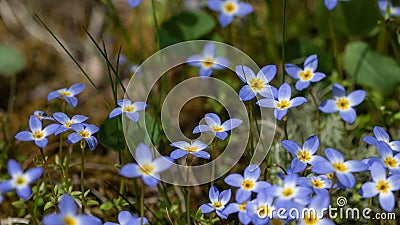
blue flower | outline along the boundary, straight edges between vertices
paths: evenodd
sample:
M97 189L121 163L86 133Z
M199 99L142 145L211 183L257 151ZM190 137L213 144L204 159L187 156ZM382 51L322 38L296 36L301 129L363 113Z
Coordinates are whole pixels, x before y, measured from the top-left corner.
M128 3L131 8L135 8L139 6L139 4L143 1L141 0L128 0Z
M341 118L345 121L349 123L353 123L356 118L356 111L352 107L359 105L365 99L366 93L364 90L358 90L354 91L347 95L345 90L342 86L338 84L334 84L332 88L332 92L335 99L330 99L322 103L319 108L322 112L329 113L333 113L339 111Z
M251 221L251 219L247 213L246 207L249 201L249 199L247 199L243 201L238 201L237 197L236 200L236 202L232 203L231 202L228 206L227 205L223 211L223 214L227 216L234 213L238 213L238 217L240 222L245 225L249 224Z
M37 117L38 119L42 121L43 120L47 120L54 121L54 119L53 118L48 116L47 113L46 113L42 111L37 110L35 111L34 111L33 115Z
M101 220L96 217L83 214L79 215L77 213L78 209L76 204L74 200L71 196L65 194L61 196L59 204L59 214L53 213L54 214L49 214L44 217L42 221L43 225L81 225L85 224L96 225L102 225Z
M215 55L216 49L215 44L210 42L205 45L203 51L203 55L195 55L191 56L187 59L187 63L191 66L198 67L200 67L199 74L202 77L209 77L212 75L213 69L219 70L224 69L224 68L229 66L229 62L226 58L222 57L216 57Z
M70 144L74 144L82 140L86 141L90 150L94 150L96 147L98 143L97 139L93 136L97 131L98 133L99 128L93 125L89 124L82 124L78 123L80 124L71 124L70 127L76 132L71 133L68 137L68 141Z
M6 193L11 191L15 189L18 196L26 200L30 198L32 191L29 185L39 179L42 174L44 170L42 167L35 167L29 169L24 173L20 165L14 160L10 159L8 162L8 171L12 179L4 181L0 185L0 192Z
M205 120L207 124L208 125L199 125L194 128L193 133L194 134L202 132L211 132L217 137L222 140L224 140L228 135L227 131L231 130L235 128L240 125L243 121L239 119L233 118L228 120L221 124L221 121L218 115L214 113L207 113L205 116Z
M209 191L209 197L210 203L202 204L200 207L202 213L204 214L208 214L214 211L215 211L217 215L221 218L226 219L227 217L228 216L223 213L223 211L229 201L231 197L231 191L230 189L222 191L220 194L218 190L215 186L212 186Z
M261 99L255 103L262 107L271 108L275 108L274 115L276 119L281 120L287 113L289 108L292 108L301 105L307 101L308 100L303 97L296 97L292 99L291 98L291 89L289 85L290 84L286 83L282 84L278 91L278 94L276 98L267 98Z
M129 163L122 167L120 171L121 175L128 178L133 178L142 177L143 181L146 185L150 187L154 187L157 185L159 178L159 173L163 172L172 166L172 160L168 157L160 157L153 160L153 153L147 145L143 144L139 144L135 152L135 158L138 163Z
M381 158L377 160L371 160L371 165L375 162L380 162L384 167L388 168L390 172L398 174L400 173L400 153L394 155L392 150L390 146L386 143L384 142L381 142L377 143L377 148Z
M123 113L125 113L128 118L135 122L138 122L139 118L139 111L140 111L144 110L147 106L147 104L143 102L140 102L140 101L132 103L130 100L126 99L121 99L123 100L118 100L117 104L120 106L111 111L110 115L109 113L109 118L112 118L119 115Z
M321 80L326 77L326 75L320 72L316 72L318 65L318 61L317 56L316 54L308 56L305 60L304 65L304 69L302 69L297 66L293 64L285 64L285 69L288 74L289 75L293 78L298 80L295 85L296 89L300 91L306 88L310 85L310 82L317 82Z
M390 1L384 0L379 0L378 2L379 8L382 14L382 16L386 18L387 10L388 8L389 10L389 16L391 17L395 17L400 16L400 7L393 7L392 3Z
M371 145L376 146L378 142L384 142L388 144L390 146L391 150L395 151L400 152L400 141L390 141L390 138L388 133L382 128L378 126L375 126L373 130L375 137L371 136L367 136L363 138L363 141Z
M73 85L69 88L63 88L49 93L48 97L48 101L52 101L51 100L56 98L63 97L68 104L75 108L77 106L78 100L75 96L81 92L85 88L85 84L81 84L79 83Z
M246 210L249 217L250 217L253 224L258 225L268 224L271 218L276 217L277 210L275 210L279 207L276 207L273 203L274 197L270 194L265 191L258 193L256 199L253 200L249 202L246 206Z
M392 212L395 204L395 196L393 192L400 189L400 175L393 175L389 177L386 176L386 171L380 163L374 163L371 167L370 171L371 171L372 182L368 182L363 184L360 190L360 195L365 198L371 198L379 194L379 199L380 205L384 210L388 212Z
M267 84L274 78L276 74L276 65L269 65L265 66L256 74L247 66L240 65L235 67L236 73L238 76L246 85L242 87L239 92L239 96L242 101L247 101L253 99L258 94L264 97L268 97L271 96L271 90L273 96L277 96L277 89L274 87Z
M367 166L363 163L359 161L355 160L351 160L345 161L341 153L334 149L329 148L325 150L325 154L329 160L329 162L325 159L313 165L312 172L319 174L326 174L335 173L335 174L339 181L344 187L353 188L356 182L355 178L352 172L360 172L366 170Z
M80 115L75 115L70 119L66 114L61 112L58 112L53 114L54 119L62 125L58 127L58 129L53 133L56 135L57 135L63 132L71 129L71 125L73 124L77 124L82 123L88 119L88 117Z
M225 27L230 24L233 20L234 16L245 16L250 13L254 11L252 6L248 3L244 2L240 2L239 0L208 0L207 5L209 8L215 11L220 12L219 19L219 21L222 27Z
M118 215L118 222L120 223L107 222L103 224L106 225L140 225L141 223L142 218L139 217L131 214L130 212L126 211L121 211ZM142 224L148 224L148 220L145 218L143 218L143 220Z
M292 160L291 167L294 173L296 173L301 172L305 170L307 166L307 164L311 164L312 165L319 161L324 159L320 156L314 155L318 149L319 145L319 141L317 136L315 135L310 137L304 142L303 147L300 147L296 142L289 140L284 140L282 143L284 148L290 152L295 158Z
M316 194L311 200L310 204L306 207L307 208L302 209L301 214L299 219L298 217L298 221L297 225L335 225L335 223L330 220L326 218L324 218L324 215L328 210L330 204L330 200L331 200L328 192L324 192L322 193Z
M209 147L208 146L208 145L200 141L196 140L192 143L189 143L184 141L180 141L172 143L171 146L178 148L179 149L175 149L171 154L170 157L174 159L178 159L183 157L189 154L197 157L202 158L208 159L210 158L210 154L208 152L202 151Z
M304 186L308 187L313 188L314 192L318 194L319 194L322 192L327 192L327 189L330 189L332 184L332 180L326 177L328 176L325 175L318 175L320 176L301 177L298 178L298 183L300 186Z
M31 114L29 121L29 126L31 131L22 131L16 134L15 138L22 141L34 141L37 146L41 148L43 148L47 145L48 141L46 137L54 133L55 131L60 125L56 124L52 124L42 129L42 123L36 116L32 115Z
M339 1L350 1L348 0L324 0L325 5L328 10L333 10L337 5Z
M231 174L227 176L224 180L228 185L239 188L237 192L236 193L236 199L238 202L242 202L251 197L251 193L254 192L258 193L263 190L263 189L271 186L268 182L264 181L257 181L261 175L261 171L258 165L252 164L246 168L244 172L244 176L243 176L239 174Z

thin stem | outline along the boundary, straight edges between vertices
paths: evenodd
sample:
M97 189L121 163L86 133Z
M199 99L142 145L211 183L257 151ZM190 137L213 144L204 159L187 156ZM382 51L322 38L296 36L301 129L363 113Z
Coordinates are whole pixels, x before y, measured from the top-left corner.
M334 56L336 64L337 69L339 74L339 79L342 80L343 78L343 73L341 65L341 63L338 57L339 53L338 49L336 36L335 33L331 16L329 10L328 12L329 30L332 42L333 52L334 50Z
M152 2L152 10L153 22L156 32L155 31L156 35L156 40L157 48L160 49L160 37L158 23L156 13L155 1L154 0L150 1Z
M145 192L145 188L146 186L143 182L142 184L141 192L140 201L140 215L141 219L140 221L140 225L143 225L144 211L144 206Z
M284 0L283 5L283 19L282 36L282 50L281 55L282 53L282 83L286 82L285 81L285 53L286 49L285 49L286 29L286 8L287 2L288 1Z
M347 128L347 124L343 119L343 130L344 128L343 136L345 144L346 149L347 151L347 155L350 156L350 147L351 149L350 144L349 133Z
M51 188L51 192L52 192L54 198L54 188L52 179L48 169L46 160L43 150L43 148L39 148L42 158L43 168L44 166L45 172L46 173L48 180L49 178L49 183ZM46 185L46 182L44 178L44 182Z
M16 75L10 77L10 85L9 96L8 107L8 111L7 109L8 116L11 116L13 113L14 104L16 91Z
M82 209L82 213L85 213L85 199L84 192L85 194L84 177L84 162L85 152L86 142L83 140L81 140L80 145L82 151L81 152L81 175L80 179L81 185L81 197Z
M320 115L319 111L318 104L317 100L314 94L313 94L311 89L310 88L309 92L313 100L315 107L316 114L317 126L317 136L320 143L322 142L321 138L321 134L320 119ZM320 150L321 148L321 144L319 148Z
M249 106L250 128L250 142L251 154L254 154L254 141L253 143L254 135L253 123L254 119L253 116L252 103L250 103Z
M190 206L190 186L187 186L186 189L186 206L187 224L190 225L191 225ZM189 179L190 171L189 169L191 165L192 161L192 155L188 154L186 159L187 173L187 180L189 184Z

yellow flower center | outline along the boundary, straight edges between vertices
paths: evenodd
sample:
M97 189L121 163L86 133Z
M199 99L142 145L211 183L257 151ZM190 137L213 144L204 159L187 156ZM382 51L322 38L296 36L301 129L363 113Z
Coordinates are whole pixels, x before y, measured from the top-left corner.
M326 174L326 176L328 179L332 179L334 177L334 173L328 173L330 174Z
M333 166L336 171L341 172L345 172L347 171L347 167L341 162L336 162L338 163L334 163Z
M297 155L300 161L305 162L309 162L311 159L311 155L308 151L304 150L302 151L298 151Z
M76 219L71 216L66 216L63 220L65 225L77 225L77 223Z
M154 167L148 164L145 164L141 166L140 169L143 174L149 175L153 172L154 168Z
M223 8L225 12L225 13L230 14L234 13L236 10L236 6L233 2L229 2L225 4L224 4Z
M304 71L300 72L300 74L299 75L301 80L306 81L310 80L313 76L312 72L310 71L312 70L307 69Z
M253 189L255 185L253 181L251 180L244 180L242 183L242 187L246 190L251 190Z
M219 209L223 207L222 203L218 201L217 201L213 203L213 207L216 209Z
M317 224L319 220L317 214L313 211L309 212L306 212L304 216L305 216L304 219L304 223L308 225L312 225Z
M390 186L388 182L383 180L380 180L376 185L376 189L381 192L386 194L387 193L388 193Z
M345 98L339 98L336 103L337 107L341 110L347 110L349 107L349 101Z
M88 138L90 136L89 132L85 130L81 130L80 132L79 130L79 135L83 138Z
M21 186L25 184L26 183L26 179L22 176L18 176L15 180L15 185L17 186Z
M218 132L222 132L223 130L223 128L222 127L218 125L215 125L210 128L212 130L210 131Z
M203 66L207 68L211 67L214 63L213 59L211 58L207 58L202 61Z
M283 222L281 220L274 218L272 218L271 221L271 225L283 225Z
M322 188L324 185L324 181L317 179L312 179L312 183L311 181L313 187L320 188Z
M60 95L68 97L72 96L72 94L68 91L62 91L58 93L60 94Z
M271 210L269 206L267 205L263 205L265 206L261 206L257 208L257 213L260 218L264 218L268 216L271 212Z
M183 149L186 151L189 152L197 152L198 150L198 148L193 146L189 146Z
M40 140L44 138L44 133L41 131L35 131L33 134L33 138L36 140Z
M396 168L398 163L396 159L392 157L386 157L384 161L384 164L389 167L392 168Z
M240 204L239 205L239 210L242 212L246 212L246 208L247 202L245 202Z
M293 195L294 193L293 189L291 188L287 188L282 191L282 196L287 197L289 197Z
M66 128L70 128L71 125L75 123L74 121L68 121L65 125Z
M126 112L134 112L135 110L135 108L131 105L126 105L128 106L123 106L123 111Z
M252 78L249 83L250 84L250 88L254 91L258 91L262 90L265 86L263 81L259 78Z
M289 101L285 100L282 100L278 102L276 106L277 108L283 110L289 108L291 104Z

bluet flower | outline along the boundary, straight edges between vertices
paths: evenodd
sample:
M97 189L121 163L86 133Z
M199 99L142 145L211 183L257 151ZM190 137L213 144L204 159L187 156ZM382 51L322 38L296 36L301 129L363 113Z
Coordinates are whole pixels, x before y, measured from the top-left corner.
M323 158L317 155L314 155L318 149L319 145L319 141L317 136L315 135L310 137L304 142L303 147L300 147L296 142L289 140L284 140L282 143L283 147L287 150L295 157L292 161L291 163L291 167L294 173L296 173L301 172L305 170L307 166L307 164L311 164L312 165L320 160L323 160Z
M194 128L193 132L194 134L202 132L211 132L217 137L222 140L226 139L228 135L227 131L234 129L242 123L242 120L234 118L228 120L221 124L221 120L217 114L213 113L207 113L205 116L205 120L207 124L208 125L199 125Z
M120 106L111 111L110 115L109 113L109 118L113 118L114 117L122 114L123 113L131 120L135 122L138 122L140 116L139 111L143 111L147 106L148 105L144 102L140 102L140 101L132 103L130 100L126 99L121 99L123 100L118 100L117 104Z
M325 175L318 175L320 176L301 177L298 178L298 183L300 186L304 186L308 187L313 188L314 192L318 194L319 194L322 192L327 192L327 189L330 189L332 184L332 180L326 177L328 176Z
M43 225L84 225L88 224L93 225L102 225L101 220L96 217L83 214L77 214L78 209L76 204L73 198L67 194L63 194L59 203L59 213L48 214L44 217L42 221Z
M270 194L265 191L263 191L258 193L256 199L253 200L249 202L246 206L246 210L249 217L250 217L253 224L258 225L268 224L269 223L271 218L276 217L277 212L276 208L280 208L275 206L273 202L274 198L273 195Z
M363 102L364 98L365 100L366 92L363 90L356 90L352 92L348 95L346 95L346 91L342 86L338 84L333 84L332 91L334 98L323 102L319 107L322 112L329 113L333 113L339 111L341 118L345 121L349 123L353 123L356 118L356 111L352 108Z
M390 146L386 143L384 142L381 142L377 143L377 148L381 158L378 158L378 160L372 160L371 162L372 164L377 161L381 163L384 167L388 168L390 172L398 174L400 173L400 153L394 155L392 150Z
M274 113L275 118L279 120L281 120L287 113L289 108L291 108L304 104L308 100L303 97L296 97L292 99L291 98L291 89L289 85L290 84L286 83L282 84L278 91L277 99L273 98L267 98L261 99L255 103L262 107L271 108L275 108Z
M350 1L348 0L324 0L325 5L326 7L329 11L334 9L337 5L339 1Z
M187 59L187 63L191 66L198 67L200 67L199 74L202 77L209 77L211 76L214 69L216 70L220 70L225 68L229 66L229 62L226 58L219 56L215 56L216 52L216 49L215 44L210 42L205 45L203 51L203 55L195 55L191 56Z
M367 136L363 138L363 141L371 145L376 146L378 142L384 142L388 144L390 146L391 150L395 151L400 152L400 141L390 141L390 138L388 133L382 128L378 126L375 126L373 130L375 137L371 136Z
M153 160L153 153L147 145L143 144L139 144L135 152L135 158L138 163L129 163L122 167L120 171L121 175L128 178L133 178L142 177L143 182L150 187L154 187L157 185L159 178L159 173L163 172L172 166L172 160L168 157L160 157Z
M63 88L49 93L48 97L48 101L52 101L51 100L56 98L63 97L68 104L75 108L76 107L78 103L78 99L75 96L79 94L85 88L85 84L81 84L80 83L72 85L70 88Z
M389 13L388 17L396 17L400 16L400 7L394 7L391 2L392 1L382 0L378 0L378 2L379 8L382 14L382 16L386 18L387 12Z
M139 217L131 214L130 212L126 211L121 211L118 215L118 222L120 223L107 222L103 224L106 225L140 225L141 223L142 218ZM147 218L143 218L143 220L142 224L148 224L148 222Z
M209 153L204 151L208 146L208 145L200 141L196 140L192 143L189 143L184 141L180 141L172 143L171 146L177 148L171 153L170 157L174 159L178 159L183 157L189 154L197 157L202 158L208 159L210 158L210 154Z
M250 13L254 11L252 6L248 3L244 2L240 2L239 0L208 0L207 5L209 8L215 11L220 12L219 19L219 21L222 27L225 27L230 24L233 20L234 16L245 16Z
M35 143L38 147L43 148L47 145L48 141L46 137L54 133L60 125L56 124L51 124L46 127L43 130L42 123L36 116L32 115L31 114L29 121L29 126L31 131L22 131L16 134L15 138L22 141L34 141Z
M44 170L42 167L37 167L31 168L24 172L19 164L14 160L10 159L7 166L11 179L5 181L0 184L0 191L4 193L10 192L15 189L18 196L26 200L30 198L32 191L30 187L30 184L35 182L42 174Z
M236 202L232 203L231 203L225 207L224 211L223 209L223 214L227 216L234 213L238 213L238 217L240 222L245 225L249 224L251 222L251 218L249 216L247 212L246 207L250 199L245 199L247 200L239 201L236 197Z
M384 210L388 212L392 212L394 208L395 202L395 196L393 192L400 189L400 175L393 175L387 178L386 171L380 163L374 163L371 167L371 172L372 182L368 182L363 184L360 190L360 195L365 198L371 198L379 194L379 199L380 205Z
M65 113L59 112L57 112L53 114L54 119L62 125L58 127L58 129L53 133L56 135L57 135L63 132L71 129L71 125L73 124L77 124L82 123L88 119L88 117L80 115L75 115L70 119Z
M244 176L243 176L239 174L231 174L227 176L224 180L228 185L239 188L236 193L236 199L238 202L242 202L251 197L251 193L254 192L258 193L263 190L263 189L271 186L268 182L264 181L257 181L261 175L261 171L258 165L252 164L246 168L244 172Z
M202 213L204 214L208 214L214 211L215 211L217 215L221 218L226 219L227 217L228 216L223 213L223 211L225 208L231 197L231 191L230 189L222 191L221 194L215 186L212 186L209 191L209 197L210 203L202 204L200 207Z
M68 137L68 141L70 144L74 144L82 140L86 141L90 150L94 150L96 147L98 143L97 139L93 136L95 133L99 131L99 128L93 125L89 124L71 124L70 127L76 132L71 133Z
M342 185L349 188L353 188L356 183L355 177L351 172L360 172L366 170L367 166L363 163L359 161L355 160L351 160L345 161L341 153L334 149L329 148L325 150L325 154L329 161L325 159L313 165L312 172L319 174L327 174L334 173Z
M131 8L135 8L139 6L142 1L143 0L128 0L128 3Z
M277 95L277 89L274 87L268 84L275 77L276 73L276 65L268 65L263 67L256 75L253 70L246 66L240 65L235 67L235 71L238 76L246 85L241 88L239 92L239 96L242 101L247 101L253 99L258 94L264 97L275 96Z
M316 54L308 56L305 60L304 64L303 69L302 69L297 66L293 64L285 64L285 69L288 74L289 75L293 78L298 80L295 85L296 89L300 91L306 88L310 85L310 82L317 82L321 80L326 77L326 75L320 72L316 72L318 65L318 59Z
M38 119L42 121L43 120L48 120L53 121L55 120L51 117L46 114L48 113L39 110L35 110L37 111L34 111L33 115L37 117Z

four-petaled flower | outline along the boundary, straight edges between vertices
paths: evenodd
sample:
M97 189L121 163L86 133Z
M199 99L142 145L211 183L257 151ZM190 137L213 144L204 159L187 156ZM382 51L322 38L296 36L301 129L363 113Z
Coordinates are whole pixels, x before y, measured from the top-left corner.
M60 125L56 124L51 124L46 127L43 130L42 123L36 116L32 115L31 114L29 121L29 126L31 131L22 131L16 134L15 138L22 141L34 141L37 146L41 148L43 148L47 145L48 141L46 137L54 133Z
M238 126L242 123L242 120L234 118L228 120L221 124L221 120L217 114L213 113L207 113L205 116L205 120L207 124L208 125L199 125L194 128L193 132L194 134L202 132L211 132L217 137L222 140L226 139L228 135L227 131L231 130Z
M313 188L314 192L318 194L319 194L322 192L327 192L327 189L330 189L332 184L332 180L330 179L325 175L318 175L320 176L301 177L299 177L299 182L298 180L299 185L308 187Z
M210 158L210 154L208 152L202 151L209 147L208 146L208 145L200 141L196 140L192 143L189 143L184 141L180 141L172 143L171 146L179 149L175 149L171 154L170 157L174 159L178 159L183 157L189 154L200 158L208 159Z
M220 12L219 19L219 21L222 27L225 27L230 24L233 20L234 16L245 16L248 14L252 13L254 10L252 6L248 3L244 2L240 2L239 0L210 0L207 2L207 6L211 9L215 11Z
M67 194L63 194L59 203L59 214L53 213L54 214L49 214L44 217L42 221L43 225L84 225L88 224L93 225L102 225L101 220L96 217L84 214L78 215L77 213L78 209L76 204L73 198Z
M139 6L139 4L143 1L141 0L128 0L128 3L131 8L135 8Z
M348 0L324 0L325 5L328 10L333 10L337 5L339 1L350 1Z
M58 112L53 114L54 119L62 125L58 127L58 129L53 133L56 135L57 135L63 132L71 129L71 125L73 124L77 124L82 123L88 119L88 117L80 115L75 115L70 119L66 114L61 112Z
M258 193L264 189L265 188L267 188L271 186L268 182L264 181L257 181L261 175L261 171L259 167L255 164L251 164L246 168L244 172L244 176L243 176L239 174L231 174L227 176L224 180L228 185L235 187L239 187L238 191L236 193L236 200L240 202L242 202L251 197L251 193L254 192Z
M157 185L159 178L159 173L163 172L172 166L172 160L168 157L160 157L153 160L153 153L147 145L143 144L139 144L135 151L135 158L137 163L129 163L122 167L120 171L120 174L125 177L130 178L142 177L143 182L150 187L154 187Z
M200 67L199 74L202 77L208 77L212 75L213 69L219 70L224 69L224 68L229 66L229 62L226 58L218 56L218 57L215 56L216 50L215 44L210 42L205 45L203 51L203 55L195 55L191 56L187 59L187 63L191 66L198 67Z
M379 8L381 12L383 17L387 18L388 17L395 17L400 16L400 7L394 7L390 1L386 0L379 0L378 2Z
M89 124L82 124L78 123L80 124L71 124L70 127L76 132L71 133L68 137L68 141L70 144L74 144L78 142L83 140L87 143L90 150L94 150L96 147L98 143L97 139L93 136L95 133L99 131L99 128L93 125Z
M332 94L333 92L334 99L327 100L320 105L319 108L322 112L329 113L333 113L339 111L341 118L345 121L349 123L353 123L356 118L356 112L353 108L361 103L365 99L366 93L364 90L356 90L347 95L344 87L338 84L334 84L332 88Z
M85 84L81 84L80 83L72 85L70 88L63 88L52 92L48 94L48 101L52 101L51 100L59 97L63 97L68 104L75 108L76 107L78 103L78 100L75 96L81 92L85 88Z
M223 213L223 211L229 201L231 197L231 191L230 189L222 191L221 194L215 186L212 186L209 191L209 197L210 203L206 203L201 205L200 208L202 213L204 214L208 214L214 211L215 211L217 215L221 218L226 219L227 217L228 216Z
M118 215L118 222L120 223L107 222L103 224L106 225L140 225L141 223L144 224L148 224L148 222L147 218L143 218L143 222L142 220L141 222L142 218L139 217L131 214L130 212L126 211L121 211Z
M276 88L268 84L275 77L276 73L276 65L269 65L265 66L255 75L252 69L246 66L240 65L235 67L236 73L241 80L247 84L241 88L239 92L239 96L242 101L247 101L252 99L256 97L257 93L264 97L276 96L277 92Z
M51 117L46 114L48 113L39 110L35 110L37 111L34 111L33 115L37 117L38 119L42 121L43 120L49 120L53 121L55 120Z
M11 179L5 181L0 184L0 191L4 193L9 192L15 189L18 196L26 200L30 198L32 191L29 185L37 180L42 174L44 170L42 167L35 167L29 169L24 173L20 165L14 160L10 159L8 162L8 169Z
M377 143L377 148L379 153L381 157L379 160L376 160L372 159L371 163L372 165L375 161L379 161L384 167L388 168L390 172L398 174L400 173L400 153L399 153L395 155L394 154L392 150L388 144L384 142L381 142Z
M319 174L326 174L335 173L335 174L339 181L344 187L353 188L356 182L355 178L352 172L360 172L366 170L367 166L363 163L359 161L355 160L351 160L345 161L341 153L334 149L329 148L325 150L325 154L329 160L329 162L325 159L313 165L312 172Z
M372 182L368 182L363 184L360 190L360 195L365 198L371 198L379 194L379 199L380 205L384 210L388 212L392 212L395 204L395 196L393 192L400 189L400 175L393 175L387 178L386 171L382 165L378 163L373 163L370 169L371 172Z
M269 108L275 108L274 113L275 118L279 120L281 120L287 113L289 108L292 108L301 105L307 101L308 100L303 97L296 97L292 99L291 98L291 89L289 85L290 84L285 83L283 84L282 84L278 91L278 93L276 97L272 98L268 98L260 99L257 103L259 106Z
M326 77L326 75L320 72L316 72L318 66L318 62L317 55L314 55L316 54L308 56L305 60L304 65L304 69L302 69L297 66L293 64L285 64L285 69L288 74L293 78L298 80L295 85L296 89L300 91L306 88L310 85L310 82L317 82L321 80Z
M376 146L378 142L384 142L388 144L390 146L391 150L395 151L400 152L400 141L390 141L390 138L388 133L382 128L378 126L375 126L373 130L375 137L371 136L367 136L363 138L363 141L371 145Z
M109 113L109 118L112 118L119 115L123 113L130 119L135 122L138 122L140 114L138 112L144 110L147 106L148 105L144 102L140 102L140 101L132 103L130 100L126 99L121 99L123 100L118 100L117 104L120 106L111 111L110 115Z
M301 172L305 170L307 166L307 164L311 164L312 165L320 160L324 160L321 156L314 155L318 149L319 145L319 141L317 136L315 135L310 137L304 142L303 147L300 147L296 142L289 140L284 140L282 143L283 147L291 153L295 158L292 160L291 167L294 173L296 173Z

